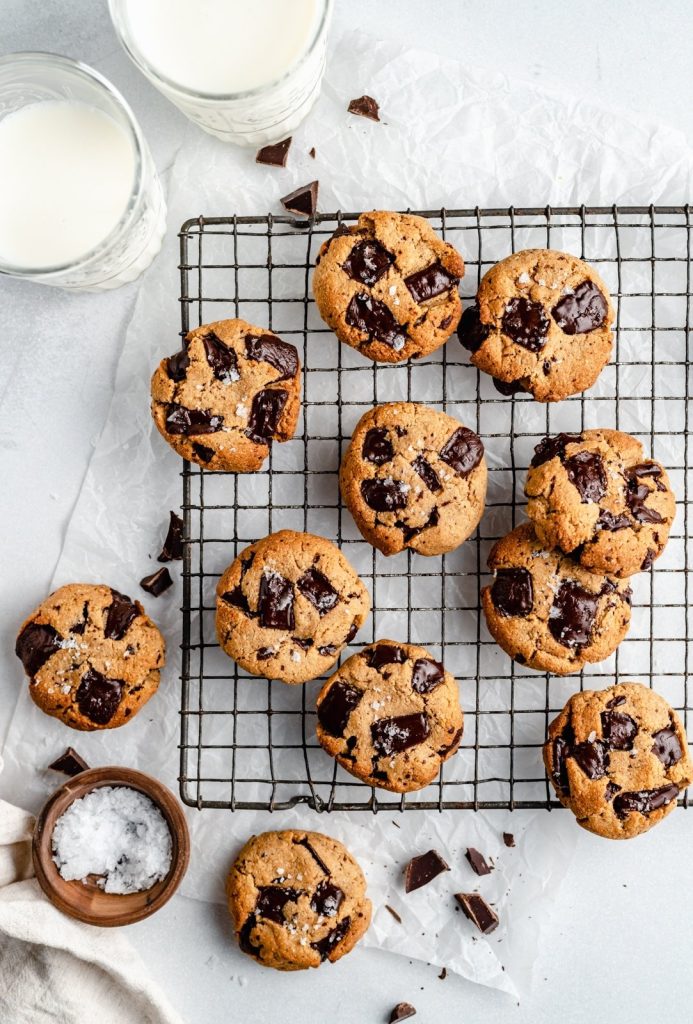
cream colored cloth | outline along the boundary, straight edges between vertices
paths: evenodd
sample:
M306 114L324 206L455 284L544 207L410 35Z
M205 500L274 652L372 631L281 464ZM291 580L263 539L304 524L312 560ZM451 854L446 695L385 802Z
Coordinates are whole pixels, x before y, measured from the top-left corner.
M170 1024L182 1024L181 1020L148 977L145 965L123 934L116 929L102 929L82 924L65 916L46 899L34 877L31 856L31 837L34 823L31 815L0 800L0 1024Z

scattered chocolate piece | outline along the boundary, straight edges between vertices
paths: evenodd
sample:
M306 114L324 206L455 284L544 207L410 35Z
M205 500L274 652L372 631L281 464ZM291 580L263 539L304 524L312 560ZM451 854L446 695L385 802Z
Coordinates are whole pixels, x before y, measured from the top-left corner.
M278 428L281 417L288 398L288 392L281 388L266 388L254 394L248 426L245 432L248 437L257 443L266 444L272 440Z
M514 848L516 844L515 843L514 835L510 833L505 832L504 831L502 835L505 846L509 848Z
M385 908L398 923L402 925L402 919L396 910L390 906L386 904Z
M315 147L312 147L309 151L309 156L314 159L316 158L316 151Z
M408 276L404 281L407 288L414 301L419 305L457 286L459 279L448 272L439 261L429 266Z
M528 570L524 568L497 569L490 593L493 604L501 615L507 617L526 617L533 610L533 586L532 577Z
M288 154L292 141L292 136L277 143L265 146L258 150L255 158L256 162L265 165L279 167L285 167L287 162Z
M183 521L174 511L170 511L170 518L168 530L161 552L157 560L160 562L167 562L175 560L181 560L183 557Z
M410 893L428 884L441 873L451 869L436 850L430 850L423 854L412 858L405 868L405 892Z
M380 121L379 112L379 105L373 97L366 95L351 100L348 106L348 112L356 115L365 117L375 121Z
M468 919L473 922L482 933L489 934L498 927L499 919L495 912L478 893L456 893L455 898Z
M98 725L107 725L114 716L119 706L124 686L124 681L107 678L93 668L89 668L82 678L76 693L76 701L80 711L86 718Z
M394 448L390 440L387 428L371 428L365 436L362 448L362 457L373 464L380 466L390 461L394 456Z
M479 851L474 848L467 848L465 856L474 872L479 876L491 874L492 868L487 862L483 855Z
M300 187L279 200L288 213L293 213L299 216L311 218L316 214L319 186L319 182L316 180L306 185Z
M158 597L173 585L173 580L167 567L163 567L152 574L143 578L140 582L140 586L147 592L151 594L155 597Z
M439 980L445 980L447 976L447 971L446 967L443 967L439 975L438 976Z
M74 777L84 771L88 770L89 766L84 760L72 747L68 747L64 754L62 755L49 765L49 769L62 773L70 777Z
M324 730L330 735L337 737L343 736L351 713L360 702L364 693L342 680L337 680L328 691L317 710L318 721Z
M405 1002L400 1002L392 1009L389 1019L389 1024L395 1024L395 1023L412 1017L416 1014L416 1010L413 1005Z
M565 295L552 310L552 315L555 321L565 334L570 335L589 332L598 328L604 323L607 315L607 303L602 293L593 282L586 280L575 289L573 294Z

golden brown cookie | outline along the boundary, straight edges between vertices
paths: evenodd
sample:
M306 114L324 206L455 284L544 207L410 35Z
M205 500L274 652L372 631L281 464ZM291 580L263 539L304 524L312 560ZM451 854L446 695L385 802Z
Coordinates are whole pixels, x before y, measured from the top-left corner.
M437 555L457 548L476 528L483 514L487 482L487 471L483 444L478 436L452 417L417 403L389 403L367 411L357 425L340 467L340 485L342 496L362 535L374 546L388 556L408 547L423 555Z
M395 363L428 355L443 344L457 328L461 311L458 284L464 273L464 262L453 246L440 239L425 218L384 211L361 214L356 225L350 228L341 227L320 249L313 278L313 290L320 314L341 341L355 348L372 360Z
M555 402L591 387L610 358L612 347L611 325L615 317L608 290L596 271L585 262L569 254L552 250L533 249L515 253L492 267L481 280L475 303L466 308L460 321L458 333L461 343L470 351L473 364L492 376L502 394L525 391L541 402Z
M292 439L300 409L300 363L296 348L269 332L239 319L228 319L196 328L186 336L184 349L161 362L153 375L151 385L152 413L157 429L179 455L208 469L236 472L252 472L260 469L268 455L272 441L286 441Z
M323 538L309 534L285 530L266 537L242 551L222 576L217 587L217 633L219 644L237 663L252 674L289 683L302 683L315 678L330 668L361 627L370 610L370 598L365 585L336 546Z
M530 523L518 527L494 545L487 560L494 582L482 589L482 604L488 627L494 639L512 659L533 669L563 675L579 671L588 663L602 661L613 653L628 631L631 615L631 591L628 581L587 571L570 557L556 549L546 550L536 536Z
M644 458L643 447L636 438L617 430L585 430L582 434L561 434L544 440L537 446L528 471L525 493L528 498L527 513L541 542L548 547L557 547L575 557L584 568L625 578L649 568L665 547L676 511L676 504L666 472L658 462Z
M661 696L643 685L625 682L601 691L586 691L573 694L558 717L551 723L544 751L546 770L561 802L574 812L579 825L592 832L610 839L630 838L650 829L674 809L679 795L693 780L693 771L684 728L678 716Z
M325 961L335 962L350 951L367 930L371 916L371 904L366 895L366 882L358 863L340 842L320 833L287 830L254 835L244 846L230 871L226 885L227 902L241 950L266 966L285 971L318 967Z
M112 729L127 723L157 690L161 670L165 663L165 644L160 632L145 614L141 604L105 585L69 584L52 593L21 626L14 649L30 680L29 693L40 709L73 728L81 730Z
M456 753L463 734L463 717L456 680L423 647L380 639L348 659L324 685L317 699L317 736L322 746L347 771L369 785L400 793L418 790L429 784L438 774L442 763Z

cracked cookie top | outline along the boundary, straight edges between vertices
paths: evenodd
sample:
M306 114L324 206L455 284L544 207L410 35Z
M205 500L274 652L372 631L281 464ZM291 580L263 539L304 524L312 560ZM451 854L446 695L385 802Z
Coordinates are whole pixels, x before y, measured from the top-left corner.
M340 485L342 496L360 531L368 542L388 556L408 548L424 555L437 555L457 548L475 529L483 513L487 482L487 468L481 438L450 416L417 403L388 403L367 411L357 425L340 467Z
M462 309L457 286L464 273L464 262L453 246L440 239L427 221L417 216L384 211L361 214L356 226L339 228L321 247L313 277L313 290L320 314L340 340L376 361L397 363L427 355L442 345L457 327Z

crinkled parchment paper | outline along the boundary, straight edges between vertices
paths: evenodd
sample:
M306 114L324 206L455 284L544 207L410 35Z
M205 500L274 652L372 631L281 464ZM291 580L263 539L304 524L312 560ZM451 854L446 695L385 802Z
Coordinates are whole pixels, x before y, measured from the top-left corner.
M143 280L135 312L124 341L109 418L96 447L70 523L54 580L55 586L76 580L102 581L141 599L167 636L169 656L160 691L131 724L118 731L76 736L34 708L23 685L5 749L5 784L34 809L57 782L44 767L71 742L91 764L123 763L153 773L176 790L178 769L181 587L178 562L171 566L177 585L156 601L140 592L137 581L155 568L169 510L179 508L181 496L180 462L156 434L149 417L149 377L159 359L176 349L179 326L178 226L191 216L280 212L278 198L313 178L321 179L319 209L419 208L526 205L684 202L691 196L691 156L679 132L647 123L632 113L606 112L576 98L548 95L527 84L508 81L502 74L468 70L463 64L351 34L335 42L322 96L316 108L295 136L286 170L256 166L253 153L228 148L189 126L171 176L169 231L163 252ZM295 826L323 829L347 842L365 868L375 909L374 923L364 943L445 966L475 981L514 993L528 986L535 952L552 901L543 894L559 884L569 865L575 825L567 814L499 813L316 814L301 808L285 813L187 811L193 837L193 858L183 893L204 900L222 900L224 874L238 845L254 830ZM406 897L400 871L411 856L437 846L453 868L427 887ZM486 939L454 909L453 892L478 888L498 909L502 926ZM381 102L380 125L345 113L347 101L367 91ZM463 857L466 846L475 846L497 865L490 876L477 880ZM516 849L503 847L501 830L515 832ZM530 402L519 403L517 417L531 416ZM384 908L387 903L403 918L401 924ZM397 636L397 616L392 614L389 632Z

